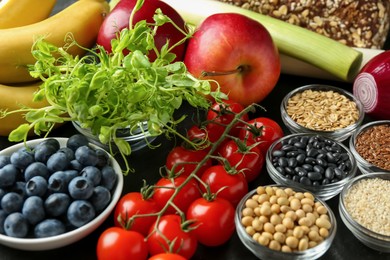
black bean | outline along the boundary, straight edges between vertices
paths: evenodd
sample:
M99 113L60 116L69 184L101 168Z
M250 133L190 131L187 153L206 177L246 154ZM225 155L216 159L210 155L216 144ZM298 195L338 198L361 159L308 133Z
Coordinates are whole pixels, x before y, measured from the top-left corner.
M342 170L338 168L335 168L334 171L336 177L341 180L342 178L343 180L346 176L346 173Z
M275 157L281 157L285 156L285 152L281 150L275 150L272 152L272 156Z
M327 167L325 171L325 178L330 179L330 180L334 178L335 174L334 169L333 167Z
M283 167L278 166L274 168L281 174L284 175L286 175L286 173Z
M322 184L318 181L313 181L312 184L312 186L319 186Z
M295 147L293 145L287 144L285 146L284 144L281 148L281 150L286 152L295 150Z
M309 164L314 165L317 163L315 158L311 157L306 157L305 159L305 163Z
M290 151L286 153L286 156L289 157L295 157L300 153L298 151L294 150L295 151Z
M324 153L319 153L316 157L316 159L325 159L326 161L326 154Z
M301 153L297 155L296 158L298 164L303 164L306 157L306 155Z
M307 177L312 181L318 181L322 179L322 177L321 173L317 172L308 172Z
M297 162L296 158L294 157L290 158L288 160L288 166L291 167L296 167L298 163Z
M288 174L294 174L295 173L293 168L288 166L284 168L285 172Z
M329 162L333 163L337 161L337 160L333 154L332 152L327 152L326 155L326 160Z
M294 175L292 178L292 180L296 182L300 182L300 179L301 177L297 175Z
M330 180L327 178L326 178L322 180L322 185L325 185L330 183Z
M308 171L312 171L313 169L313 165L309 164L303 164L302 167L303 168Z
M314 171L319 173L322 174L325 172L324 168L320 165L316 165L312 167L314 168L313 169Z
M280 157L278 160L278 162L279 166L284 167L288 166L288 159L285 157Z
M300 177L299 182L305 185L311 186L312 184L312 182L308 177L304 176L302 177Z
M340 156L340 160L345 161L349 160L349 157L347 153L341 153Z
M321 166L323 167L327 167L327 161L326 160L319 158L321 159L316 159L316 163Z
M318 149L312 148L307 151L307 156L310 157L314 157L318 155Z
M302 141L298 141L294 143L294 146L298 148L301 148L302 149L306 147L306 144L301 142Z
M295 170L296 174L300 176L307 176L308 171L301 167L296 167Z

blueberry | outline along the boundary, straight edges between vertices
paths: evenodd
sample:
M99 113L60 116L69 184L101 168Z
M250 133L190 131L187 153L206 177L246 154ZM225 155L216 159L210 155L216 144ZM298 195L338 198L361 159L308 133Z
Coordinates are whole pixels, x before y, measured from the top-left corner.
M59 152L57 152L52 155L49 158L46 164L50 172L62 171L63 170L67 169L70 163L70 161L65 153Z
M6 193L6 191L4 189L0 188L0 202L2 198Z
M61 152L65 154L67 157L69 161L71 161L75 159L75 155L73 150L67 147L63 147L61 148L56 152Z
M18 168L23 170L29 165L33 162L35 161L33 153L27 150L28 149L24 147L11 154L10 161L10 162Z
M62 234L66 232L66 229L64 224L60 220L54 219L46 219L36 225L34 229L34 236L37 238L41 238L54 236Z
M42 198L37 196L31 196L26 199L23 205L22 212L22 213L27 220L30 224L34 225L41 221L45 218L45 212Z
M70 164L69 168L75 170L80 171L85 167L77 160L75 159L71 161Z
M70 223L74 226L76 227L80 227L92 220L95 216L96 214L92 204L89 202L85 200L74 200L70 205L67 212L67 218L69 222Z
M24 172L24 179L27 181L31 179L32 177L37 176L41 176L45 178L46 179L48 178L50 174L49 170L46 165L42 162L34 162L28 166L27 167Z
M68 189L70 196L74 199L79 199L84 200L88 199L92 196L93 192L94 186L92 182L89 178L81 176L78 176L71 180L69 184Z
M9 214L4 221L4 228L5 234L12 237L16 237L21 238L26 237L28 233L29 225L27 220L23 215L23 214L19 212L15 212L10 214Z
M7 164L9 165L6 165L0 169L0 188L6 188L11 186L15 183L20 172L18 168L12 164Z
M82 165L87 166L95 166L98 162L98 158L95 150L91 148L88 146L82 146L78 148L75 153L75 157Z
M7 214L4 210L0 209L0 234L5 234L4 226L4 222L7 216L8 216L8 212Z
M66 146L74 151L78 150L76 149L82 146L88 145L88 140L84 135L80 134L76 134L69 137L69 138L67 142Z
M102 186L96 186L94 189L93 194L89 201L91 202L97 212L99 212L105 209L110 202L111 198L111 194L109 190L106 188Z
M44 202L44 207L48 215L55 217L61 216L62 215L66 213L71 201L71 200L68 194L64 193L54 193L50 195L49 195Z
M1 204L1 208L8 214L19 211L22 209L23 203L23 197L19 194L15 192L7 192L2 198L0 204Z
M97 167L93 166L86 166L80 173L80 175L87 178L92 181L93 185L96 186L99 184L100 184L102 176L101 172Z
M35 176L29 180L26 184L26 194L29 196L38 196L42 197L45 195L48 188L48 184L46 179L44 177L40 176Z
M68 177L67 176L64 171L58 171L56 172L55 172L49 177L48 182L48 189L53 192L67 192L69 181Z
M99 168L101 168L107 165L109 160L109 156L108 156L107 152L101 149L96 149L96 154L98 158L98 161L96 165Z
M6 155L0 155L0 168L4 167L6 165L11 163L10 160L10 156Z
M50 156L54 154L58 149L57 146L49 144L49 142L45 142L40 144L34 148L34 159L39 162L46 163Z
M17 193L22 196L22 197L24 200L27 196L26 186L26 182L22 181L17 181L12 187L10 190L11 191Z
M58 140L54 138L46 138L48 139L44 139L43 142L42 142L36 146L36 148L40 146L51 146L57 150L60 149L60 144Z
M71 169L67 169L69 170L65 170L64 172L66 176L67 181L69 182L74 178L78 176L79 176L79 171Z
M103 167L101 171L102 174L101 185L107 188L107 189L112 190L116 183L117 177L115 170L111 166L107 165L108 166Z

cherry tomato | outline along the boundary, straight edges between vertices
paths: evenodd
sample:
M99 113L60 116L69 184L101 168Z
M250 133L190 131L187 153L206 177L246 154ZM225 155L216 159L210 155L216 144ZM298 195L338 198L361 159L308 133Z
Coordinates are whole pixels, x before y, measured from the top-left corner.
M245 176L247 182L253 181L260 173L263 167L264 163L264 157L260 150L256 145L250 148L244 143L240 140L236 141L232 139L225 143L219 150L219 155L227 159L227 160L232 167L235 167L236 170L242 172Z
M103 232L100 236L97 243L97 256L98 260L109 260L113 259L118 260L125 260L129 259L136 260L146 260L148 256L148 247L146 242L144 236L139 233L135 231L132 231L117 227L110 227Z
M188 209L186 216L188 220L195 220L193 226L197 226L192 232L196 237L199 243L208 246L218 246L223 244L229 240L235 230L234 215L235 217L235 210L232 204L227 200L217 196L215 199L209 200L202 198L195 200Z
M135 218L132 223L128 223L128 220L133 216L137 214L146 214L155 213L159 211L159 206L153 199L149 198L145 198L141 192L131 192L124 195L118 202L115 208L114 213L114 222L115 226L120 227L126 227L130 230L136 231L146 236L148 233L150 227L155 221L158 217L143 217Z
M163 253L152 256L147 260L188 260L182 256L178 254L172 253Z
M248 191L248 184L243 174L235 172L230 174L224 165L214 165L209 168L205 171L201 177L201 180L208 185L209 185L211 193L218 193L218 197L224 198L231 202L235 207L241 199ZM199 185L202 192L206 192L204 185Z
M156 187L153 196L153 198L159 206L161 208L163 208L174 193L176 188L186 181L187 177L180 176L173 178L160 178L156 184ZM173 200L173 202L178 208L184 212L186 212L187 208L193 201L201 196L198 186L197 182L192 178L187 184L182 187L182 189L178 192ZM172 214L176 213L176 209L171 206L169 206L164 214Z
M174 170L175 173L179 173L182 176L186 176L190 175L204 158L207 154L207 150L194 150L180 146L175 146L169 153L166 159L166 166L168 170ZM210 159L205 162L205 163L198 171L196 174L199 176L203 173L204 170L212 165L212 160Z
M248 145L258 143L258 146L263 155L265 156L268 149L271 144L275 141L279 139L284 136L283 130L277 122L269 118L263 117L259 117L248 121L249 126L241 129L239 134L239 138L246 141Z
M214 142L218 140L224 131L226 126L231 123L234 118L236 114L240 113L245 108L240 104L232 100L224 100L223 103L214 102L207 113L207 118L206 116L207 121L212 121L207 124L206 128L208 132L210 142ZM240 123L235 124L229 133L234 136L238 136L240 130L243 126L243 123L239 122ZM245 121L249 120L248 115L249 114L245 114L240 118Z
M170 247L171 246L172 251L186 258L186 259L190 259L194 254L197 248L198 243L195 236L188 230L184 230L182 227L182 221L179 215L170 214L162 216L158 222L151 227L148 238L147 242L150 255L154 255L167 252ZM171 243L175 243L173 245L168 245L167 240Z

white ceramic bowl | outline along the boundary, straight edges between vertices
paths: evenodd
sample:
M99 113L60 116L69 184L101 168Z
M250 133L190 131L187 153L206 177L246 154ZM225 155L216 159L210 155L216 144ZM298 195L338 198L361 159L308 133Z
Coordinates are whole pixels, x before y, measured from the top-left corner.
M295 89L290 92L285 96L280 105L281 115L282 120L291 133L313 133L322 135L331 138L335 140L342 141L346 140L362 123L364 118L364 111L362 103L351 93L343 89L337 87L325 85L317 84L310 85L306 85ZM306 90L321 91L333 91L342 95L343 95L355 103L359 112L359 116L356 122L346 127L331 131L326 131L314 130L306 127L298 123L292 118L288 115L287 111L287 107L289 99L295 95Z
M23 250L37 251L53 249L63 247L76 242L87 236L95 230L109 217L117 202L121 197L123 186L123 178L122 171L117 161L110 155L110 163L117 174L117 182L112 192L111 201L107 207L97 216L94 219L83 226L68 232L55 236L43 238L16 238L0 234L0 244L13 248ZM0 155L9 155L25 145L22 142L0 151ZM36 140L27 141L27 146L33 147L40 143L44 139L34 139ZM67 146L66 145L68 138L56 138L60 143L61 147ZM91 145L91 147L98 148L94 145Z

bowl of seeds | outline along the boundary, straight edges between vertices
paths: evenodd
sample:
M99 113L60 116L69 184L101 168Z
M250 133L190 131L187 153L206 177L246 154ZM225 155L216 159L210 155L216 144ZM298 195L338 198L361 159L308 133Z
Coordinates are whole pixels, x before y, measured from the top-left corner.
M367 246L375 250L387 253L390 253L390 196L390 174L383 172L375 172L377 173L364 174L354 178L345 186L340 194L339 201L339 207L340 217L346 226L353 234L357 239Z
M273 143L269 148L266 154L266 167L269 175L277 184L284 185L295 188L308 190L323 200L327 200L339 194L346 183L356 175L357 169L356 161L353 155L350 151L343 143L322 135L311 133L296 133L287 135Z
M386 172L390 173L390 120L380 120L378 121L374 121L365 124L360 127L354 132L349 141L349 146L351 151L356 159L358 168L363 174L375 172Z
M337 224L336 219L330 207L324 202L311 193L307 191L299 189L295 189L282 185L270 185L266 186L260 186L253 190L243 197L236 209L235 220L237 234L244 245L255 255L260 259L316 259L322 256L330 247L334 239L337 228Z
M339 141L344 141L362 124L364 117L364 111L363 106L359 100L351 93L343 89L332 86L316 84L312 84L297 88L287 94L282 101L280 108L282 120L291 133L315 133L323 135Z

